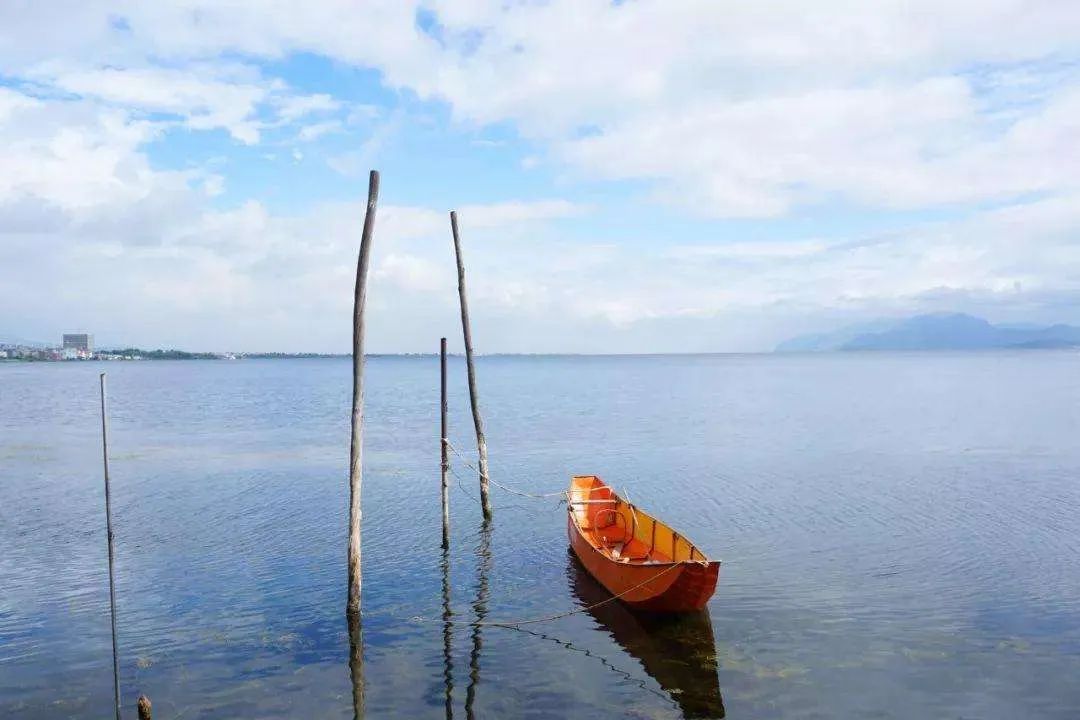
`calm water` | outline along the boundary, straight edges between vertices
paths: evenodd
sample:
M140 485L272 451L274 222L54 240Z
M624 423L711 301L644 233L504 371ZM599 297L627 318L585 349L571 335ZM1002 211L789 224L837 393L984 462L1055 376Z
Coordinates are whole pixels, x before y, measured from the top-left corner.
M495 492L496 519L484 533L474 499L453 488L453 549L445 559L438 546L437 358L379 358L370 360L364 522L364 673L368 717L711 717L859 717L1076 718L1080 706L1080 353L1026 353L598 358L484 358L478 367L495 479L537 491L561 490L572 473L598 473L725 561L708 614L660 626L615 604L520 630L468 626L469 621L530 618L583 607L604 595L567 555L563 511L555 504ZM350 718L352 703L344 581L349 362L339 360L109 363L122 693L129 705L141 691L153 698L156 718ZM0 364L0 716L7 718L107 717L111 711L111 661L97 398L97 364ZM452 440L467 449L470 434L462 364L451 365ZM475 493L475 476L459 464L465 490Z

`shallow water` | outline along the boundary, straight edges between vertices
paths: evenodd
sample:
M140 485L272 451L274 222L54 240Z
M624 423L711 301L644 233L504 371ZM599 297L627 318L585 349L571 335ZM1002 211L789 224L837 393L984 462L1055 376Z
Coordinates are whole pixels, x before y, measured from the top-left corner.
M368 362L364 545L363 700L369 717L709 717L1077 717L1080 708L1080 354L1034 351L1017 353L634 357L487 357L478 366L494 479L536 492L561 491L572 473L598 473L725 562L707 616L659 624L613 605L514 630L468 623L537 617L586 606L603 594L567 555L563 508L495 490L496 519L488 532L480 524L475 475L456 461L463 488L453 488L453 547L445 559L439 548L437 358L374 358ZM109 371L122 693L129 717L138 692L152 697L157 718L352 717L354 700L344 602L346 482L350 364L342 360L0 364L0 717L11 718L106 717L111 711L111 662L96 373ZM456 357L451 363L451 440L464 451L471 444L463 365Z

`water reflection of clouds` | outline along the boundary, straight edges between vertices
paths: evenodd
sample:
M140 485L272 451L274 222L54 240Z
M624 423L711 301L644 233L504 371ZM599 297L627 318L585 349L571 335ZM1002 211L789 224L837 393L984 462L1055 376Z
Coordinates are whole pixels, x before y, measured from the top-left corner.
M495 467L546 490L583 465L632 484L635 499L728 557L712 607L717 673L732 717L779 717L799 713L846 717L886 714L1067 717L1080 703L1079 577L1067 571L1080 533L1075 433L1080 376L1038 352L1020 357L993 354L956 357L710 357L482 359ZM343 610L347 372L322 376L324 365L282 362L271 374L237 386L216 363L183 366L200 383L158 394L173 382L168 364L140 367L126 378L128 405L116 397L114 492L116 502L118 609L124 699L145 690L163 717L188 716L352 717L350 646ZM96 405L63 402L81 393L79 377L24 368L19 381L36 409L15 408L0 418L0 576L0 714L6 717L105 716L110 705L107 602ZM438 490L437 368L429 361L399 361L383 368L383 382L409 391L373 393L371 409L387 422L370 436L365 494L364 704L371 717L445 715L446 699ZM541 629L554 640L485 627L473 704L477 716L510 716L543 707L568 716L596 716L617 707L664 718L683 714L662 669L652 672L602 621L583 613ZM562 515L546 506L501 507L497 493L486 604L487 619L535 617L581 606L568 579ZM479 511L454 490L449 585L455 621L467 624L476 614ZM456 624L449 638L454 710L463 714L473 634ZM450 426L468 429L467 403L462 395ZM87 374L90 401L97 375Z

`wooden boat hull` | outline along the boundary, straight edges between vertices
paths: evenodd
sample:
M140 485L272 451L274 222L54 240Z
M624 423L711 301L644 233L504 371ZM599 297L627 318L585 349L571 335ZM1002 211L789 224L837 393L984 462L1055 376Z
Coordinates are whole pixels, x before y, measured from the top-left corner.
M673 613L702 610L715 591L720 563L709 559L679 533L620 498L596 476L574 476L568 496L567 532L571 548L586 570L611 593L633 608L655 612Z

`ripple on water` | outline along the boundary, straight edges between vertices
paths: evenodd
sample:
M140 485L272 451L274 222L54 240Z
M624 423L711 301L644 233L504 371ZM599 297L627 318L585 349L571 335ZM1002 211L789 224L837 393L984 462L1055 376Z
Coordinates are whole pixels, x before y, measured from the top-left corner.
M487 536L480 526L475 473L454 459L448 587L452 626L442 623L444 576L439 541L436 372L432 358L370 360L364 492L364 673L369 716L444 717L448 674L451 706L458 715L584 717L620 712L641 717L709 716L721 701L730 717L1074 717L1080 702L1080 576L1071 569L1080 546L1080 453L1073 437L1080 413L1080 374L1057 353L951 355L483 358L479 371L494 476L502 482L541 493L560 490L572 472L597 472L725 561L706 627L676 638L617 613L579 614L526 630L469 626L470 621L534 618L588 605L566 550L563 510L553 501L529 501L493 488L497 517ZM348 635L343 620L349 363L342 361L111 364L118 597L124 697L147 691L164 717L352 717ZM94 364L50 366L0 366L0 465L0 716L22 718L105 716L112 698ZM452 359L451 423L453 444L471 458L469 411L460 358ZM693 687L710 691L694 705Z

